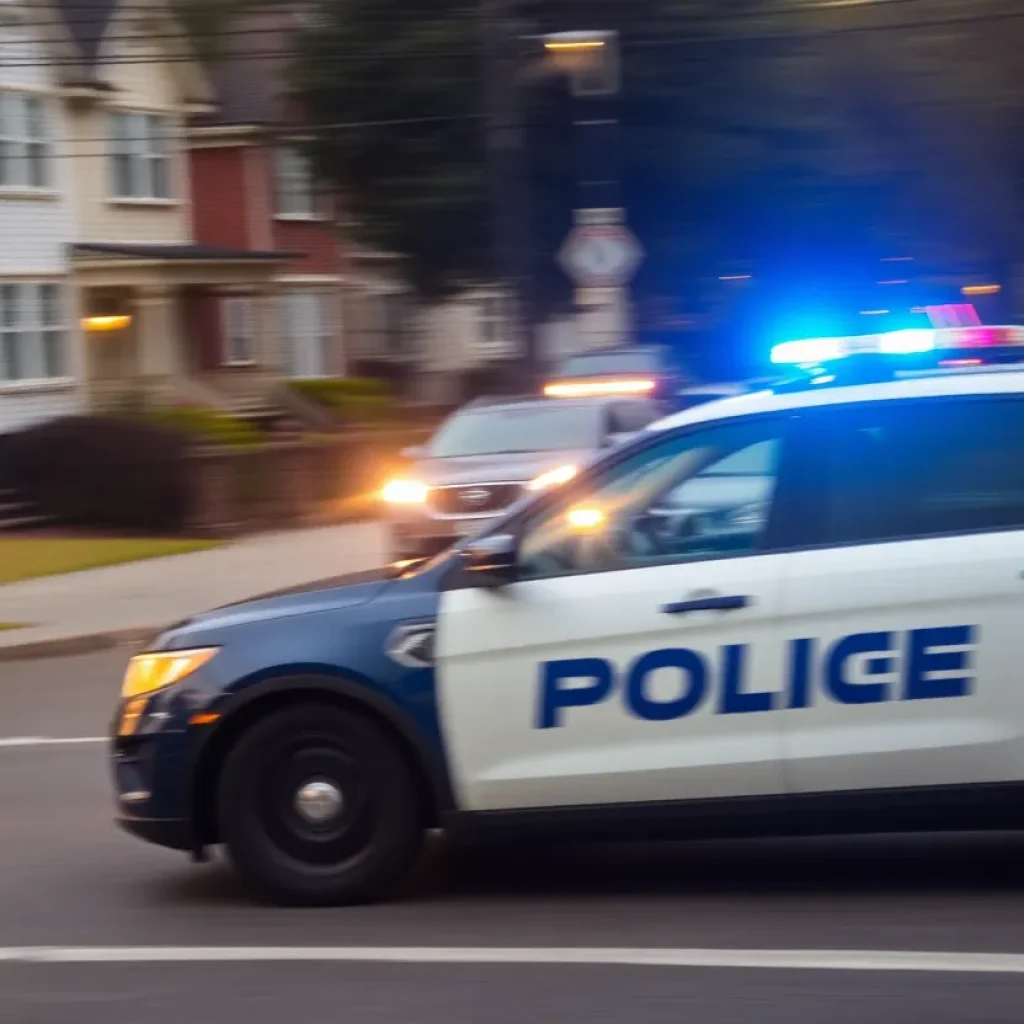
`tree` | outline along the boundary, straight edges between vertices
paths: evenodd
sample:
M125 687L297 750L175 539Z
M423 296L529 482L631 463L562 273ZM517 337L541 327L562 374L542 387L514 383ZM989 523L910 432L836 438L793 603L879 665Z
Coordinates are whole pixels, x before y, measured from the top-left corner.
M518 0L522 36L572 28L618 29L623 44L622 175L629 220L648 253L634 292L642 307L667 309L686 295L686 308L713 319L730 307L717 276L731 266L757 267L763 316L787 316L787 305L854 304L853 291L872 281L878 257L910 245L949 262L953 253L991 251L1002 266L1019 251L1018 218L1012 216L1024 155L1017 123L1022 80L1009 21L985 18L1005 8L999 0L901 0L844 6L804 0L592 0L584 26L573 0ZM314 0L315 26L297 38L293 85L312 122L310 153L321 176L343 193L354 231L363 242L408 256L405 265L420 293L434 298L496 274L484 135L480 28L477 9L447 0ZM524 63L519 92L526 119L538 314L565 306L571 293L553 257L571 223L577 167L571 130L572 106L562 79L545 74L538 52ZM175 0L196 7L201 40L236 10L262 0Z
M477 23L473 12L453 0L411 4L406 0L347 0L343 3L322 2L316 28L301 37L294 81L316 132L310 150L321 176L341 187L357 232L367 244L405 255L416 284L427 294L437 294L463 278L477 278L476 268L487 265L489 238L480 212L485 209L485 158L480 121Z
M346 193L357 229L371 243L408 254L417 285L432 295L493 273L480 100L479 40L476 13L451 0L412 4L405 0L322 0L319 25L302 38L294 83L318 130L310 147L319 171ZM807 76L814 66L790 46L760 46L745 35L770 19L770 0L689 0L621 0L591 7L589 27L619 29L624 45L623 173L630 216L648 251L647 285L657 291L728 251L737 239L749 245L747 207L761 175L796 195L827 143L828 121L801 108L814 86ZM520 92L526 113L540 294L548 307L565 301L568 283L554 269L553 255L570 223L576 169L571 134L571 109L564 81L539 74L539 56L525 65ZM524 35L581 26L570 5L522 4ZM337 121L357 123L357 128L331 128Z
M987 266L1003 274L1021 251L1020 187L1024 168L1024 142L1020 132L1024 79L1017 54L1019 37L1024 30L1022 12L998 0L906 0L880 16L876 9L870 19L859 9L832 11L811 24L832 34L819 43L828 60L823 80L831 106L853 126L859 164L885 183L885 219L894 235L933 266L950 269Z

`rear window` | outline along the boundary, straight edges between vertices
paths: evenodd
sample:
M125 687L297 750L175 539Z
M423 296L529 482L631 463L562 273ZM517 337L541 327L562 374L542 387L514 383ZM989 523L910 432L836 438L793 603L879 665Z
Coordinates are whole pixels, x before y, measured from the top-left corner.
M869 402L866 407L823 412L807 421L825 455L826 471L817 482L824 487L814 512L822 542L834 544L862 543L970 532L1024 528L1024 402L1018 399L941 401L905 405L889 402Z
M601 407L589 404L539 402L535 405L471 410L456 414L441 427L429 445L429 455L435 458L447 458L597 448L601 441Z

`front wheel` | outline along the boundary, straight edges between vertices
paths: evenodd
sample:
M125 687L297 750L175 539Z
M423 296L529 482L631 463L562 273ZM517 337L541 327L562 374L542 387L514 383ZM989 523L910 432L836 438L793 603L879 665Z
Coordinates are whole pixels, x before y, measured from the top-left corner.
M276 903L288 905L338 905L368 902L387 896L412 866L422 844L423 828L414 781L407 765L392 740L370 719L328 705L303 704L269 715L244 734L227 755L219 786L218 805L221 838L237 871L258 893Z

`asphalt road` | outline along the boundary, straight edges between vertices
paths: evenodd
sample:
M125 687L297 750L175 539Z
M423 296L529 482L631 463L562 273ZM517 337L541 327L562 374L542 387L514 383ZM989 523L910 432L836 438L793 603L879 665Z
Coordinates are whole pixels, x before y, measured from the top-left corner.
M288 912L250 904L221 859L201 866L123 835L113 827L102 742L50 743L42 740L101 738L106 728L126 654L110 652L76 658L0 664L0 1020L28 1024L154 1024L188 1019L276 1024L280 1021L479 1023L537 1021L805 1024L929 1020L930 1024L1021 1021L1024 974L878 970L885 955L869 957L869 970L819 970L735 967L672 967L567 964L556 947L666 948L735 951L805 950L928 951L1024 954L1024 836L873 838L556 849L543 854L458 852L436 839L400 900L375 907ZM450 962L250 962L208 963L200 947L407 947L447 947ZM460 949L485 946L536 950L537 963L479 964ZM65 958L84 955L85 963L8 963L22 946L63 948ZM178 963L125 963L126 948L175 946Z

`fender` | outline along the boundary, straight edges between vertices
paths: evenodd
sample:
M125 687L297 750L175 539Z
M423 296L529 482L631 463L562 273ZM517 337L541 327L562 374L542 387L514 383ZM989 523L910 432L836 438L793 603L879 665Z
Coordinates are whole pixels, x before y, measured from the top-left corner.
M191 823L194 853L199 853L206 842L212 822L208 818L211 792L201 782L233 730L233 724L247 709L262 701L295 692L316 693L339 698L361 706L386 722L403 740L421 772L436 818L447 817L456 807L448 768L442 753L426 741L408 713L373 688L347 677L307 672L294 675L273 676L232 693L215 709L221 716L213 727L198 727L190 745L185 783L187 820Z

